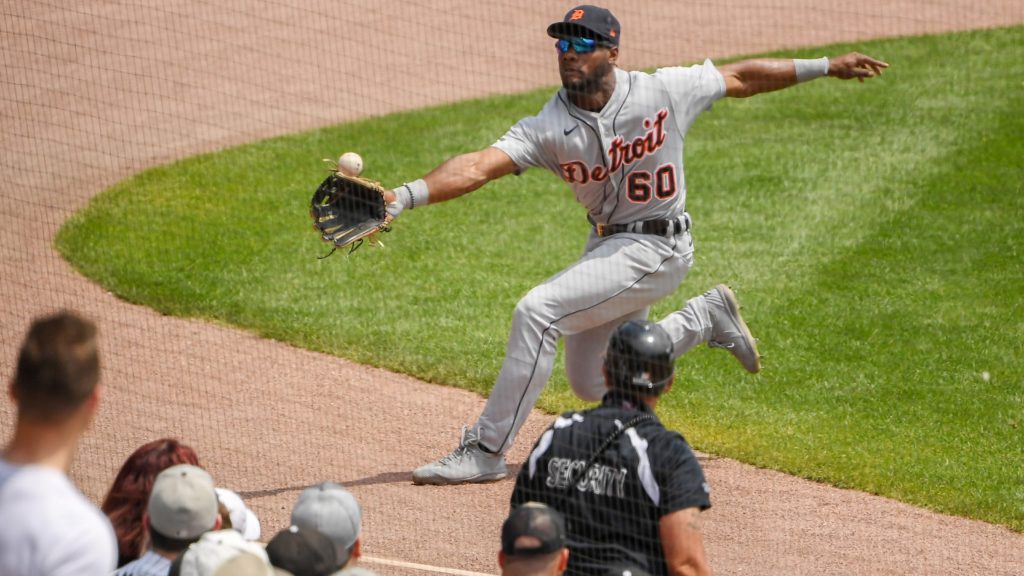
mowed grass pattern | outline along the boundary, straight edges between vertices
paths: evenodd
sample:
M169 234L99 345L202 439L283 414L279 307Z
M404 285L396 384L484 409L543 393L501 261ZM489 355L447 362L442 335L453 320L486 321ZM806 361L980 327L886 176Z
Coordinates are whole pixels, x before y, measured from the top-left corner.
M697 265L679 291L653 309L657 318L721 280L736 288L765 357L763 374L748 377L726 352L697 349L680 360L676 387L662 406L663 419L701 449L794 474L1024 530L1024 269L1021 252L1024 235L1024 27L889 40L786 53L808 57L857 49L893 65L883 77L863 84L825 80L746 100L720 102L692 128L687 144L688 207L696 223ZM368 174L392 186L417 177L451 155L489 145L520 117L536 113L553 89L383 117L247 145L149 170L99 195L59 233L57 247L82 272L126 299L172 314L229 323L272 338L486 394L500 366L513 306L527 290L577 258L588 230L583 212L557 177L535 170L496 182L465 198L405 214L383 239L387 247L317 260L327 249L310 228L307 200L325 173L321 159L350 149L363 153ZM540 405L554 412L584 405L569 392L560 363Z

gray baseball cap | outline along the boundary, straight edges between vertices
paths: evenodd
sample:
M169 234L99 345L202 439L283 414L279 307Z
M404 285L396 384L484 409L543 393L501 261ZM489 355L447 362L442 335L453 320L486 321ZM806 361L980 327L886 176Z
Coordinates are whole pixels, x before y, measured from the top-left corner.
M218 515L218 502L212 477L204 470L194 465L183 464L170 467L162 471L155 480L148 502L147 511L151 527L160 534L169 538L184 540L191 540L214 528Z
M314 528L329 538L335 544L339 566L343 566L348 561L352 546L360 534L361 526L361 509L355 497L342 486L333 482L324 482L318 485L307 488L300 495L292 511L291 523L301 528Z

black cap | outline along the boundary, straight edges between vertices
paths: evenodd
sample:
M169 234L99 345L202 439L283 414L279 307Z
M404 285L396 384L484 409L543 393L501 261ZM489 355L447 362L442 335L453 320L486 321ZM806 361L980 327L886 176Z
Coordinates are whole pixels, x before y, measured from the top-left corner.
M298 527L293 525L274 536L266 546L266 551L272 565L287 571L296 576L326 576L335 572L339 568L334 545L330 539L315 529Z
M615 17L609 10L591 5L580 5L568 11L562 21L551 24L547 29L547 34L554 38L566 38L577 37L592 38L615 46L619 46L620 24Z
M531 556L551 553L562 549L566 544L566 533L564 519L559 512L542 503L528 502L513 510L502 526L501 540L503 552L509 557Z
M650 395L660 394L673 376L675 367L673 358L674 344L666 331L658 324L645 320L630 320L619 326L610 338L604 363L606 373L611 385L615 388Z

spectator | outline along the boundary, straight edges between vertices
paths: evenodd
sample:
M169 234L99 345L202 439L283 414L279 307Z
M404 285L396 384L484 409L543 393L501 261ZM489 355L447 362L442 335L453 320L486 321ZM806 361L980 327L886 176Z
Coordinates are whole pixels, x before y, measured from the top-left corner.
M271 576L295 576L285 570L267 566L267 562L263 560L259 557L249 552L241 552L234 557L220 565L214 573L213 571L213 576Z
M193 465L181 464L166 469L158 475L153 485L143 523L149 537L150 547L144 555L120 568L114 576L166 576L174 559L191 544L199 540L203 533L218 529L221 524L217 498L212 477L206 471Z
M329 576L337 570L338 564L335 546L327 536L312 528L301 528L293 525L274 536L267 545L266 550L272 566L285 570L294 576Z
M220 495L218 492L218 515L221 521L221 529L234 529L230 515L230 511L226 505L220 499Z
M246 540L241 534L231 528L204 533L196 543L192 543L171 565L168 576L238 576L242 574L246 576L271 576L276 573L271 566L266 550L259 543ZM252 555L260 559L255 570L251 567L243 568L251 563L251 559L239 559L238 556L247 554Z
M110 521L72 484L67 475L80 438L88 428L98 408L100 395L100 362L94 324L68 311L33 321L21 348L9 393L17 407L14 433L0 460L0 575L108 575L116 566L116 543Z
M332 482L326 482L305 489L301 494L292 512L291 523L300 528L311 528L319 531L334 543L337 557L337 568L346 576L354 573L356 563L361 554L361 510L354 496L339 484ZM359 569L358 574L373 574L367 570Z
M666 430L654 413L659 397L670 389L674 375L673 341L661 326L645 320L629 321L619 326L611 336L603 364L606 383L610 388L597 408L563 415L541 436L517 477L511 501L513 508L529 501L541 501L557 509L566 517L570 552L567 574L601 573L608 565L632 565L656 576L686 574L709 574L699 517L702 510L710 507L709 489L699 463L685 439L677 432Z
M569 556L569 551L566 546L566 533L564 520L560 513L544 504L535 502L528 502L513 510L502 526L501 541L501 550L498 557L503 576L557 576L565 572Z
M216 490L218 499L227 512L228 516L227 521L222 523L222 527L226 528L230 527L241 533L246 540L255 541L259 540L261 535L261 527L259 519L236 492L219 486Z
M200 465L196 452L190 447L174 439L164 438L147 443L135 450L126 460L119 471L101 507L113 525L117 538L119 551L118 566L122 566L138 558L147 549L146 534L142 521L153 484L158 474L165 469L178 464Z

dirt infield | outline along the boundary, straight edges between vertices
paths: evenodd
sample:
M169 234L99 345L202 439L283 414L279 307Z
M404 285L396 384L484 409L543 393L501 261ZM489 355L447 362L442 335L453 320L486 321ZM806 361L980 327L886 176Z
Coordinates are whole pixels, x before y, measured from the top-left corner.
M543 2L530 9L508 2L457 0L439 9L431 3L379 1L269 3L137 0L99 3L83 8L45 2L4 3L0 23L3 70L0 117L4 178L0 185L0 371L7 378L29 317L66 306L98 319L104 335L106 390L101 417L84 443L72 474L90 497L99 500L122 460L135 446L159 436L175 436L194 446L220 483L244 493L270 533L285 526L290 506L301 487L329 478L350 486L364 505L364 549L381 574L424 574L403 562L495 574L498 533L512 483L444 488L413 487L409 470L453 448L460 424L473 422L484 402L479 396L302 350L207 322L170 318L120 300L78 275L50 246L60 225L104 187L150 166L248 141L374 114L553 84L558 80L544 27L569 7ZM712 565L719 574L1020 574L1024 569L1024 536L984 523L940 515L878 497L826 486L718 458L705 462L716 504L708 514L707 541ZM823 8L811 0L776 0L758 8L754 2L681 3L638 0L611 4L624 26L622 66L632 68L835 41L1024 23L1024 5L1019 0L871 1ZM534 412L509 460L516 465L550 417ZM10 432L10 406L0 408L3 434Z

